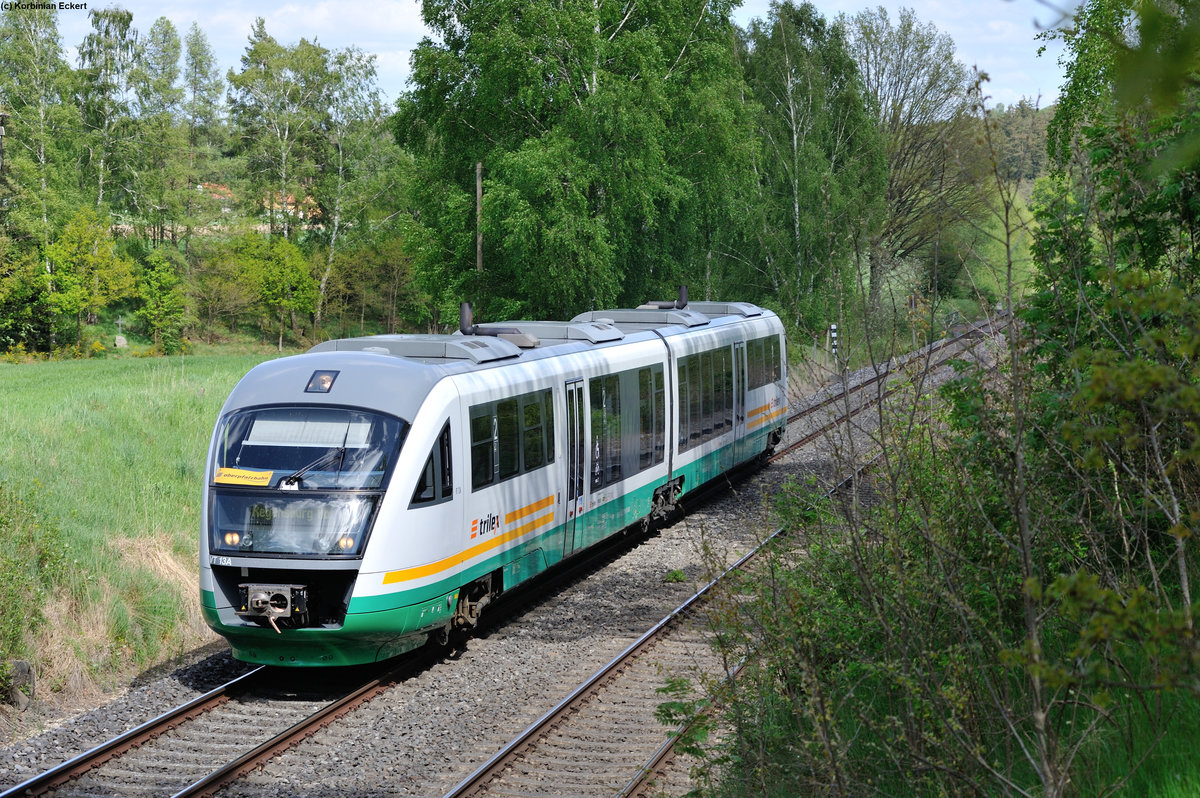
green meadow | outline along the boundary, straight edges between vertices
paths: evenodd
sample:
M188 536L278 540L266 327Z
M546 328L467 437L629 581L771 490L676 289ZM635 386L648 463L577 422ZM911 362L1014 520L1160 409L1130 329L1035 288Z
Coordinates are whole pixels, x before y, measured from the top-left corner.
M206 446L222 402L242 375L265 358L264 354L82 360L0 365L0 487L0 533L10 589L25 583L30 601L24 606L0 605L0 614L20 613L21 618L0 617L0 628L26 627L24 634L0 638L0 661L16 657L35 661L42 689L53 691L112 688L129 674L213 639L198 615L197 540Z

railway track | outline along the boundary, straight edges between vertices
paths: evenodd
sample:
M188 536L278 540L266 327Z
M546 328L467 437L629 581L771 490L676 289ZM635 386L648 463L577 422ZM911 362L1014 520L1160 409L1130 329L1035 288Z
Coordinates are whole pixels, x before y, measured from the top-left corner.
M774 461L817 439L832 426L843 423L894 394L899 389L885 387L888 379L912 365L922 362L923 367L928 373L944 365L962 350L957 347L965 341L977 340L984 335L993 335L998 323L972 325L953 337L943 339L895 361L889 361L871 375L852 384L842 383L840 391L833 392L814 403L788 414L788 428L791 429L796 422L816 416L823 410L840 403L844 406L844 414L834 421L819 424L816 429L794 438L789 434L789 440L769 458ZM868 400L861 398L853 398L875 385L879 391ZM948 352L947 356L935 361L935 357Z
M674 741L683 729L665 736L655 714L664 699L660 689L668 678L687 678L694 684L711 684L736 677L739 665L726 672L704 633L703 604L715 589L757 557L783 530L778 529L597 672L444 796L450 798L557 796L638 796L655 794L654 784L674 757ZM789 443L770 459L782 457L897 391L881 386L880 393L869 401L863 400L814 432ZM893 372L890 368L788 416L790 423L818 412L887 379ZM928 358L930 371L946 362L932 363L932 358L971 336L971 331L928 348L919 356ZM829 488L831 494L857 481L868 462Z
M397 671L368 679L357 689L335 697L295 688L281 697L269 671L255 671L66 763L0 794L0 798L19 795L209 795L382 692L407 677ZM640 651L633 659L601 669L587 686L572 693L584 703L568 712L574 722L548 721L555 734L536 743L554 770L538 770L531 765L510 766L488 782L516 794L584 794L594 778L600 794L639 794L638 773L652 774L671 750L653 714L664 698L657 690L671 674L699 683L702 673L713 679L723 675L704 637L695 609L684 606L677 610L655 635L629 647ZM793 413L788 421L811 417L836 402L848 406L850 398L895 373L894 366ZM960 336L932 346L919 355L929 361L967 336ZM413 660L405 664L409 674L426 666ZM781 455L803 444L790 440ZM874 402L857 401L855 414ZM214 771L213 762L228 762ZM830 423L844 423L845 416Z
M411 657L380 675L367 676L360 685L331 698L320 691L295 685L281 686L280 679L295 680L295 674L260 667L14 787L0 794L0 798L49 795L59 798L88 798L101 795L144 796L208 796L384 691L426 664L426 657ZM227 763L213 770L212 762Z
M745 568L785 530L780 527L642 636L446 794L442 798L529 798L533 796L645 796L657 794L654 783L674 756L674 741L684 728L666 736L656 716L664 697L660 688L668 678L682 678L704 686L736 677L740 663L727 671L706 634L705 602L735 574ZM869 462L828 489L831 494L858 480Z
M718 585L761 551L761 546L746 554L724 574L709 583L612 660L452 790L444 798L465 798L469 796L525 796L548 795L597 796L628 795L637 786L639 771L649 771L663 748L663 732L654 715L664 699L659 689L668 677L702 681L720 677L723 669L706 636L701 605Z

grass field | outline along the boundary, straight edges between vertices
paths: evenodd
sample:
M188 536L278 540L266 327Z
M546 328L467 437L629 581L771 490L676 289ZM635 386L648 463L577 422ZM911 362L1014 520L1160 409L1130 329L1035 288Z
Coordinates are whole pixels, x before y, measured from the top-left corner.
M199 619L196 557L201 490L207 444L220 407L238 378L267 356L252 354L0 364L0 481L58 530L66 550L37 640L25 641L39 671L41 689L72 691L112 687L128 674L212 638Z

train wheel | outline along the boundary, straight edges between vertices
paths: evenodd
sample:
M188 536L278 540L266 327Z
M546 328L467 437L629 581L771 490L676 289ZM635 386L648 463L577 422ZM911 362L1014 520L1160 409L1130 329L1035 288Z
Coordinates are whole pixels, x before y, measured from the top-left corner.
M460 592L458 604L453 620L453 625L457 628L473 628L478 624L479 618L483 610L500 592L500 581L497 573L492 573L473 582L463 588Z

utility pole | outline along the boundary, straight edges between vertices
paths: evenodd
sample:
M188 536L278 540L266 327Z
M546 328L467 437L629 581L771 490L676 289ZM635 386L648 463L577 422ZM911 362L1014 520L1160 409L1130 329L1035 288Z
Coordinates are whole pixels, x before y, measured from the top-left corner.
M4 159L4 137L6 134L6 126L9 122L10 116L8 113L0 112L0 173L3 173Z
M6 127L10 119L10 115L4 112L0 112L0 191L4 195L0 200L0 218L6 219L8 202L7 181L5 180L4 171L5 160L4 153L4 138L6 134Z
M481 219L482 221L482 212L481 208L482 200L482 162L477 160L476 167L476 219L477 225L476 248L476 271L480 273L483 271L482 232Z

